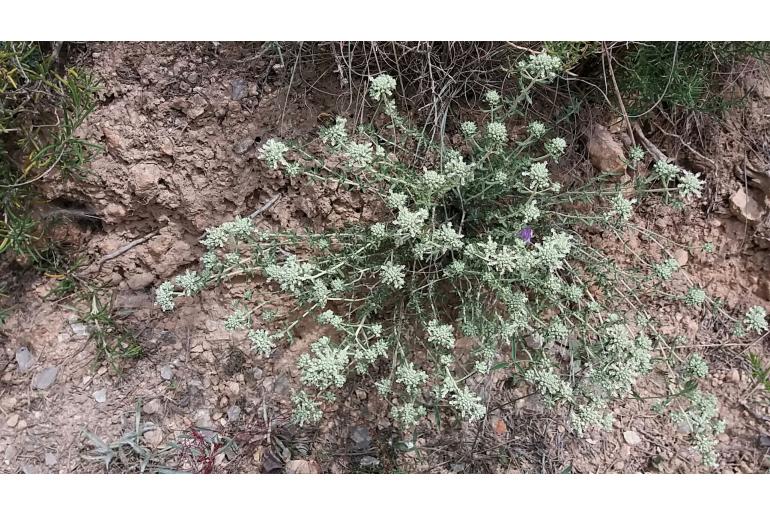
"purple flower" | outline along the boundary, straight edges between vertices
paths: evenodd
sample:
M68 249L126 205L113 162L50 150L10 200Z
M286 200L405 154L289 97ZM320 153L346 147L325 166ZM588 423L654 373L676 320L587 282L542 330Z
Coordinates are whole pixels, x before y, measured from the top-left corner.
M532 238L534 234L534 232L532 228L527 226L528 227L524 227L521 231L519 231L518 235L524 242L528 244L531 243Z

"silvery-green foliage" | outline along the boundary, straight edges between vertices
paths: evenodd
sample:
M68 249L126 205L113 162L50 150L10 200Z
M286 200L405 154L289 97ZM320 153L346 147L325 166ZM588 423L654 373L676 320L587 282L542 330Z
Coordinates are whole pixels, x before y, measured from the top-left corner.
M279 165L285 162L284 155L288 150L288 147L282 142L271 138L259 149L258 156L267 163L270 168L277 169Z
M718 443L717 436L725 431L725 422L720 419L717 399L713 395L702 393L698 388L683 395L690 403L673 411L671 415L673 422L684 428L689 433L694 448L699 453L704 464L710 467L715 467L717 463L716 447Z
M754 306L749 309L744 318L743 323L748 329L752 330L758 334L762 334L768 330L768 324L766 320L767 314L766 310L760 306Z
M698 354L694 354L689 357L685 367L685 377L703 378L708 375L708 364L702 356Z
M619 231L630 226L635 200L627 200L616 187L594 182L583 190L561 189L559 166L555 163L567 150L564 138L541 141L549 129L542 121L531 122L523 139L512 141L505 122L526 100L533 85L554 79L562 67L558 58L538 53L516 65L521 91L512 99L497 92L486 93L478 122L465 121L460 127L462 145L430 141L399 113L393 77L382 75L371 80L369 93L376 106L373 123L351 128L342 116L318 131L318 143L267 141L258 152L268 169L279 169L294 181L348 191L363 198L382 218L318 232L256 229L249 218L238 218L206 231L202 241L207 250L198 271L190 270L156 289L156 303L168 312L181 298L236 277L266 279L270 293L295 302L297 312L264 318L257 300L241 299L223 325L248 340L258 355L267 358L282 341L290 341L300 319L315 319L325 331L297 361L303 390L292 395L296 424L316 424L340 388L352 378L367 380L390 406L391 418L405 427L416 425L430 413L455 412L468 422L483 418L488 410L469 378L487 374L501 364L535 387L549 407L561 403L570 407L571 427L578 434L610 423L610 403L629 395L639 377L651 368L650 327L625 322L624 312L642 313L645 307L634 304L628 278L653 286L650 270L615 281L619 267L581 237L581 227L598 225ZM701 188L680 168L660 162L642 185L693 198ZM677 271L678 262L669 260L651 267L656 276L668 280ZM765 316L755 312L747 325L756 330ZM569 364L557 350L568 347L574 361Z

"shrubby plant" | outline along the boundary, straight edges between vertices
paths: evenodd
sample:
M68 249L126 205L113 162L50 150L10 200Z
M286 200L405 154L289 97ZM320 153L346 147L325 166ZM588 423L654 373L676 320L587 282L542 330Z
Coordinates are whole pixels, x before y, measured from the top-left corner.
M484 418L487 408L474 379L506 366L537 389L548 406L567 405L572 428L579 436L594 427L607 428L612 424L610 404L631 395L636 381L653 367L653 349L663 343L636 292L640 284L660 287L679 269L674 259L645 264L645 269L624 271L580 236L584 226L598 227L618 237L629 224L636 200L626 196L617 185L596 182L564 189L552 170L567 149L565 139L545 136L550 130L539 120L528 124L524 138L513 140L508 124L528 99L526 92L535 85L552 80L559 72L560 60L540 54L517 65L521 93L511 100L494 91L486 92L483 119L459 124L463 145L429 141L400 114L393 96L397 81L385 74L372 79L369 92L375 104L370 123L354 129L343 117L318 132L323 149L311 154L311 145L270 139L260 149L260 157L270 169L279 169L293 180L330 183L362 193L383 212L380 221L321 232L256 230L249 218L238 218L206 232L200 271L189 271L157 288L157 302L163 310L172 310L177 299L238 276L260 276L297 305L297 312L283 319L257 317L260 307L243 301L224 323L228 330L239 331L252 342L255 352L265 356L291 339L298 320L311 316L328 329L297 362L303 387L293 395L293 420L300 425L318 422L343 385L354 378L369 382L391 404L390 417L407 430L431 413L452 412L470 422ZM687 200L699 196L702 184L697 176L663 162L636 184L638 191L660 192ZM699 378L703 368L693 362L690 367ZM692 291L687 298L696 301L701 297Z

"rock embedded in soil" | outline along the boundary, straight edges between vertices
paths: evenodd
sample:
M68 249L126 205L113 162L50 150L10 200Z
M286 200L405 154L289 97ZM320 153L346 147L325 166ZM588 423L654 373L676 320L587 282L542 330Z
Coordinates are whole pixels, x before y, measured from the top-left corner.
M48 452L46 453L45 454L44 461L46 465L47 466L51 467L55 466L58 462L58 459L56 455L52 453Z
M59 369L55 367L47 367L40 372L33 378L31 386L34 389L42 390L50 388L54 383L57 377Z
M626 170L625 155L623 147L613 136L606 127L599 124L595 124L591 127L588 137L588 143L587 147L591 163L598 171L616 174L621 174Z
M149 272L144 272L146 273L141 273L132 275L128 277L126 283L130 289L136 291L145 289L149 286L154 282L155 278L153 274Z
M624 439L628 444L633 446L641 443L642 442L641 438L637 432L633 431L625 431L623 434Z
M162 379L166 381L170 381L173 377L174 373L172 367L169 365L164 365L160 370L160 374Z
M227 411L227 418L230 423L234 423L238 421L240 417L241 412L241 408L237 405L232 405Z
M107 394L106 389L101 389L93 392L93 396L94 400L98 403L102 403L106 402L107 398Z
M240 140L234 144L233 149L234 153L241 155L245 154L251 147L254 141L254 138L247 138Z
M678 264L682 267L686 265L689 259L689 255L687 251L683 249L678 249L674 251L674 257Z
M370 448L371 444L371 438L369 432L367 428L362 426L355 426L351 431L350 437L354 444L355 449L360 451Z
M6 422L6 425L11 428L15 428L18 425L19 421L19 415L17 414L11 414L8 418Z
M19 371L23 373L28 371L32 366L34 359L33 355L27 347L21 347L15 352L15 357L17 365Z
M151 415L160 412L162 405L161 400L157 398L151 400L142 407L143 414Z
M730 198L730 207L732 212L742 221L752 223L758 222L762 219L764 210L758 202L742 188L740 188L734 192Z
M231 99L235 101L239 101L247 97L248 93L248 82L241 78L237 78L232 81L231 86Z
M292 460L286 463L285 472L288 474L321 474L321 469L317 462L313 460Z
M159 428L154 428L144 433L143 437L142 437L145 442L152 447L156 448L162 443L164 436L163 431Z

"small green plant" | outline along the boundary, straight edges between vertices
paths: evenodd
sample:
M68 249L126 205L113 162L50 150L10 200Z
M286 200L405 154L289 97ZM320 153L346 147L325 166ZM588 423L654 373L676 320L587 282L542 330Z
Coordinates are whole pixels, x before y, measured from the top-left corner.
M34 204L39 201L34 189L38 181L54 175L73 176L80 174L93 145L77 137L74 133L94 107L93 96L97 84L88 73L74 68L58 69L56 52L45 52L43 44L24 42L0 42L0 208L3 214L0 220L0 253L9 252L20 262L44 268L56 267L55 244L46 237L43 221L34 215Z
M79 321L86 326L89 340L96 346L96 363L106 362L116 371L120 371L124 360L138 359L142 354L142 347L131 330L117 318L114 312L111 299L105 302L98 290L84 285L79 295L87 302L87 309L79 312Z
M770 393L770 366L765 366L761 358L757 355L753 353L749 353L748 355L752 376L757 383L761 385L766 392Z
M476 381L500 366L535 387L549 407L560 403L570 409L570 425L577 435L612 425L610 405L631 395L636 381L652 368L653 348L667 346L638 292L663 290L680 267L672 257L655 264L640 256L632 269L622 269L582 236L583 229L601 227L606 237L624 240L624 231L634 229L631 221L636 201L602 178L564 189L553 171L566 149L561 137L545 138L546 125L534 120L523 138L512 141L507 123L522 113L532 87L554 80L563 65L558 58L539 53L514 66L520 90L514 98L487 92L481 123L466 121L460 125L464 144L429 141L401 115L393 95L397 82L387 75L373 78L369 93L376 107L370 122L350 130L344 117L319 130L319 142L307 143L268 140L259 151L268 169L281 170L290 180L338 186L362 194L381 214L380 221L317 232L256 230L250 218L238 218L206 231L201 266L158 286L156 303L167 312L183 297L197 295L203 288L239 277L260 277L274 286L275 294L296 304L296 313L265 318L258 315L267 302L239 299L223 327L252 342L255 351L266 357L292 335L299 321L310 316L327 329L297 361L303 389L294 393L293 419L299 425L317 423L342 386L355 377L370 384L390 405L391 419L408 431L429 415L450 411L471 422L484 418L487 408ZM702 184L697 175L661 162L635 182L638 198L657 193L688 201L700 195ZM469 346L469 358L462 359L461 345Z

